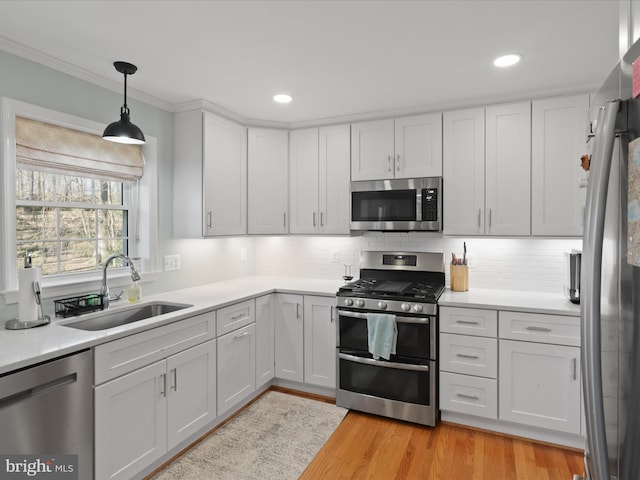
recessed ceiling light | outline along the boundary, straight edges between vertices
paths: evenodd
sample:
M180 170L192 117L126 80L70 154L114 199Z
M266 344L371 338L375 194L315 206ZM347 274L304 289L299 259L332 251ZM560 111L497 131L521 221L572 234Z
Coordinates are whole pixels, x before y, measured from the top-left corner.
M522 58L522 56L518 54L509 54L496 58L493 63L497 67L506 67L514 65L518 63Z
M273 100L278 103L290 103L292 100L292 96L287 94L277 94L273 96Z

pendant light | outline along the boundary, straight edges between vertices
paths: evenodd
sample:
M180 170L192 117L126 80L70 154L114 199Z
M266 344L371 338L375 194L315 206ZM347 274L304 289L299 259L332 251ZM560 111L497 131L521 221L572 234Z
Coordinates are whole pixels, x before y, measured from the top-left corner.
M145 138L140 128L130 121L129 109L127 105L127 75L132 75L138 70L135 65L117 60L114 64L115 69L124 75L124 104L121 108L121 116L120 120L112 123L105 128L103 135L103 139L114 142L128 144L145 144Z

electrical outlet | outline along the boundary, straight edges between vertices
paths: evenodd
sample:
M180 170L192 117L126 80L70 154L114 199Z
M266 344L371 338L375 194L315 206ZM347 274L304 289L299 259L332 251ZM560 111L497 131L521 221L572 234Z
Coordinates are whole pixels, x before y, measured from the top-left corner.
M240 260L242 261L246 261L247 259L247 250L245 247L241 247L240 250Z
M164 255L164 271L166 272L171 271L180 270L181 266L181 260L180 255Z
M331 253L331 263L339 263L339 251L337 250L332 250Z

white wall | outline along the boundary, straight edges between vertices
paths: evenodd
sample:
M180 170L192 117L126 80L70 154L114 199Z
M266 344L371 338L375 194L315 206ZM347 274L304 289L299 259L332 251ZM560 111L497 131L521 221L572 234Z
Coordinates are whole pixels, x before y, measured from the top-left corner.
M524 238L520 239L439 237L432 234L410 233L369 233L358 237L260 237L255 239L255 268L258 275L291 275L314 276L325 278L341 278L344 270L343 264L351 264L356 277L359 269L359 254L361 250L422 251L444 252L445 263L449 263L452 251L459 257L463 252L463 242L467 242L470 272L470 288L493 288L561 293L564 279L564 252L581 248L582 239ZM339 254L339 263L332 262L332 254L336 250ZM447 286L449 282L448 266L445 265Z

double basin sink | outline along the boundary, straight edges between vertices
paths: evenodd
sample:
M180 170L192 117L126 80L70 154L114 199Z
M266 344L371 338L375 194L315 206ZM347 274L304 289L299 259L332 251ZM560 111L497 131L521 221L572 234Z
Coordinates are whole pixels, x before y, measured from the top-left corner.
M178 311L193 306L186 304L163 302L152 302L144 304L118 308L93 314L88 314L86 318L60 323L60 325L72 328L89 331L99 331L121 326L147 319Z

